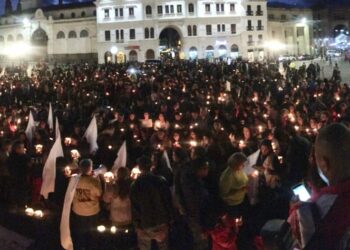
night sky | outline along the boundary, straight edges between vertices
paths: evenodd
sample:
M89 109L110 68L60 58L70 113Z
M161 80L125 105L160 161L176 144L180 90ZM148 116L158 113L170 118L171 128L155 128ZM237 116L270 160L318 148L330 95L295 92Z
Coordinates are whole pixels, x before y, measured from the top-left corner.
M333 4L331 5L337 4L339 5L349 3L349 0L268 0L269 3L282 3L297 6L304 7L308 7L316 4L321 1L323 2L327 2L329 4ZM3 12L5 0L0 0L0 14L4 13ZM59 0L45 0L43 1L47 4L57 4ZM64 2L81 2L88 1L90 0L64 0ZM18 0L12 0L13 2L13 6L16 6Z

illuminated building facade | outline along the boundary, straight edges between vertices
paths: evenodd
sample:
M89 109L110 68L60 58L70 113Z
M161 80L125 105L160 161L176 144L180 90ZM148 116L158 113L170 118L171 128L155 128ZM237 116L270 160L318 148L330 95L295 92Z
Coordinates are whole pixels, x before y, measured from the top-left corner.
M43 60L51 62L77 62L81 60L88 61L97 61L96 38L96 7L91 3L84 3L69 5L49 6L38 9L39 0L20 0L22 12L8 13L0 18L0 62L27 61L38 61Z
M264 44L267 34L267 13L266 0L217 0L213 1L199 0L153 1L148 0L142 1L132 0L128 1L114 0L98 0L96 4L97 16L97 42L98 60L100 64L106 61L121 62L125 60L132 61L144 61L150 59L158 59L162 57L189 59L235 58L239 56L252 60L261 60L265 58Z
M40 4L40 0L21 0L21 11L9 13L0 18L0 61L30 61L45 60L51 62L76 62L82 60L97 61L101 63L108 62L141 61L166 57L186 59L223 59L240 57L251 60L264 60L267 55L265 44L267 37L267 8L265 0L217 0L213 1L199 0L154 1L148 0L143 1L131 0L98 0L94 2L52 6L37 8Z

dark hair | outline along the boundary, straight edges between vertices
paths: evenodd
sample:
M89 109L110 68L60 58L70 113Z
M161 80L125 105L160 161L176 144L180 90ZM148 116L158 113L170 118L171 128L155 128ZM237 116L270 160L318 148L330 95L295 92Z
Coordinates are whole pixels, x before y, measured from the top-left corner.
M114 186L114 196L117 197L118 197L123 200L124 199L128 197L130 193L130 182L128 181L129 177L129 171L128 169L124 167L120 167L117 171L117 179Z
M12 151L14 151L14 152L22 145L24 145L24 142L18 140L14 142L12 146Z
M93 164L91 159L84 159L80 161L79 166L82 172L82 174L87 174L90 169L91 168Z
M152 164L152 162L150 158L146 156L141 156L143 157L140 157L137 161L139 168L141 172L149 172L151 168Z
M186 161L184 160L188 159L188 155L186 151L187 150L185 150L182 148L175 148L173 152L174 152L175 156L181 161Z
M200 170L204 168L208 168L209 166L209 165L208 161L204 158L200 157L201 158L196 158L196 159L192 161L192 166L194 170L195 171L196 171Z

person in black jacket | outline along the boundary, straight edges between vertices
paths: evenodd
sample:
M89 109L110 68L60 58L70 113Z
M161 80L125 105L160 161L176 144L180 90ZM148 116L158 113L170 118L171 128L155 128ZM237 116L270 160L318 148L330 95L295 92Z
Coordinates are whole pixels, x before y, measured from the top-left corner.
M19 141L15 141L12 147L12 150L9 156L8 161L9 171L13 187L12 190L12 202L18 207L24 207L29 200L29 193L30 189L29 174L31 163L30 157L26 154L25 149L24 143Z
M141 174L131 186L131 196L130 194L131 201L133 221L135 225L138 238L138 246L140 250L146 250L151 249L151 241L154 240L156 241L160 250L169 249L167 244L169 224L172 220L173 210L171 194L169 187L165 179L162 177L157 176L150 172L152 165L151 159L144 156L138 160L138 164Z

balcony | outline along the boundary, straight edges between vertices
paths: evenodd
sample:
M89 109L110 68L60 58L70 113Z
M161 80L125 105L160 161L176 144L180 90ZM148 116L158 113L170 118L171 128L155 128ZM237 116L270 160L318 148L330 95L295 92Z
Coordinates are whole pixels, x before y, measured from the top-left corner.
M252 26L247 26L247 31L254 31L254 27Z
M260 41L257 41L257 45L263 45L264 44L262 40L258 40Z
M247 16L253 16L253 11L249 10L246 12Z
M256 16L263 16L263 11L256 11Z
M247 44L249 46L253 46L254 45L254 41L248 41Z
M255 30L259 31L263 31L264 30L264 26L258 26L256 27L257 29Z
M116 43L124 43L124 39L118 39L120 40L116 40Z

